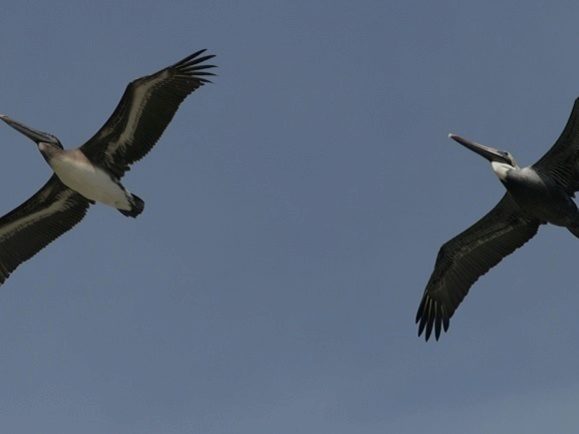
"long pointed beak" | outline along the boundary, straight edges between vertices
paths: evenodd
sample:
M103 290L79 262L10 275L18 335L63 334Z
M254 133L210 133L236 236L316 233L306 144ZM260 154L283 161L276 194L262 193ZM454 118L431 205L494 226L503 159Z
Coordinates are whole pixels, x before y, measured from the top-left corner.
M466 139L457 135L453 134L449 134L449 138L457 142L467 148L482 156L491 162L495 161L500 162L510 163L510 160L507 159L504 152L491 147L486 146Z
M47 143L54 143L56 139L52 135L33 129L12 119L5 115L0 114L0 119L10 126L26 136L38 144L38 143L42 142Z

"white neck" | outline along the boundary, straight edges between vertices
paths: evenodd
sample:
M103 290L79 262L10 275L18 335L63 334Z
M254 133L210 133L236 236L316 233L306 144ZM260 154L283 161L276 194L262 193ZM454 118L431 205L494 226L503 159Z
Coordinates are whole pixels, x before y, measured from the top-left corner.
M502 181L506 180L507 175L508 171L512 170L514 167L506 163L504 163L492 161L491 164L492 168L494 172L498 177Z

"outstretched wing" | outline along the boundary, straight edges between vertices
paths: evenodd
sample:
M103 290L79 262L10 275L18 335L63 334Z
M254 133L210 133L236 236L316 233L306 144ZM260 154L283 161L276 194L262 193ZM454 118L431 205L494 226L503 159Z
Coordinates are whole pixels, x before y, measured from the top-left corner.
M469 228L443 245L439 251L434 270L428 282L416 316L416 321L419 325L418 336L426 329L425 338L428 341L434 327L436 340L438 340L442 327L447 331L451 317L475 281L503 259L534 236L540 224L538 220L528 218L522 215L518 206L508 192L501 200L490 212Z
M579 97L575 101L572 111L565 127L560 136L550 150L532 166L538 173L545 173L552 178L572 196L575 192L579 190Z
M154 74L137 79L129 84L114 112L99 131L81 147L82 152L94 163L110 171L119 179L129 169L129 165L145 156L156 143L172 119L182 101L192 92L209 81L206 77L215 74L204 71L215 66L202 63L215 55L200 56L207 50L201 50Z
M73 227L82 220L90 204L88 200L76 192L65 186L54 174L45 185L28 200L7 214L0 218L0 284L2 284L19 265L33 256L43 248Z

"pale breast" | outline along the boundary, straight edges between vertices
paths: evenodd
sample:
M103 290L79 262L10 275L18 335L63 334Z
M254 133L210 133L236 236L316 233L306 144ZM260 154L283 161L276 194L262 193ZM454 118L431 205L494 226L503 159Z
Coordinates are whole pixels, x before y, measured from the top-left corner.
M66 186L76 191L88 199L106 204L113 207L128 210L131 208L128 200L126 191L117 183L113 181L109 175L101 169L94 166L78 151L74 153L72 151L54 157L50 160L50 164L56 174Z

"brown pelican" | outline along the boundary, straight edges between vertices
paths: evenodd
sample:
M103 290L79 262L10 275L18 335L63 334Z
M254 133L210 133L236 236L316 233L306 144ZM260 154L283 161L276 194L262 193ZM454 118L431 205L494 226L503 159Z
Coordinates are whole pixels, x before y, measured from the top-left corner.
M524 244L535 235L540 225L548 223L567 228L574 236L579 237L579 214L577 206L572 199L579 188L579 97L575 103L565 128L552 148L531 167L520 168L510 153L481 145L452 134L448 137L490 161L493 170L508 191L493 209L472 226L443 245L438 252L434 270L428 282L416 316L419 337L425 330L425 340L429 339L433 330L437 341L442 329L448 330L450 319L474 282L505 257Z
M145 156L156 143L172 119L182 101L192 92L209 81L206 76L215 75L205 70L215 66L203 63L215 55L202 55L206 50L200 50L178 62L153 74L136 79L129 84L114 112L97 133L84 144L76 149L64 150L60 142L55 136L32 129L4 115L0 115L0 119L35 142L42 155L55 173L40 190L20 206L0 218L0 285L4 282L17 266L31 257L51 242L80 222L90 205L99 202L114 207L126 216L135 217L143 211L144 201L124 188L120 180L131 164Z

